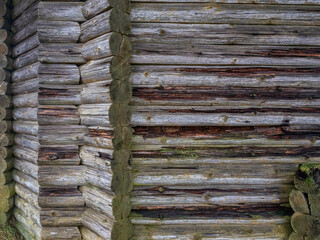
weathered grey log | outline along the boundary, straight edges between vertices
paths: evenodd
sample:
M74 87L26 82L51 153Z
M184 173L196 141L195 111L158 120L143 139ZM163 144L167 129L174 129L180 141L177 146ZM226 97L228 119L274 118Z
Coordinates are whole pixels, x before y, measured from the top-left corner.
M81 24L81 30L80 41L85 43L89 40L93 39L104 34L111 32L110 22L110 15L111 11L107 11L100 14Z
M33 136L24 134L15 134L15 142L16 144L32 150L37 151L38 151L39 147L39 143L38 138L37 136Z
M26 25L33 21L37 20L38 16L39 2L37 1L29 7L15 20L12 23L11 30L12 28L13 32L19 31L23 29Z
M80 80L80 75L79 70L77 66L73 64L40 64L39 67L39 76L38 74L40 84L51 84L55 85L64 84L78 84Z
M25 134L36 136L38 135L38 130L39 126L37 122L31 121L23 121L19 120L21 121L15 121L13 124L13 129L16 133Z
M69 63L82 64L86 63L85 59L83 58L81 53L82 45L83 44L73 43L43 43L40 45L39 54L39 61L43 63Z
M37 78L38 74L38 72L40 64L37 62L35 63L17 70L12 73L12 80L14 83L19 82L21 82L30 79Z
M39 87L39 82L37 78L33 79L32 79L25 81L19 82L12 84L12 93L17 95L22 94L30 93L35 92L37 92Z
M18 183L24 187L37 194L39 194L39 185L37 180L19 171L15 170L13 170L13 177L14 181Z
M38 34L40 42L45 43L75 43L78 41L80 34L80 27L79 23L70 21L55 21L39 20L37 26Z
M82 7L83 3L81 2L41 2L39 5L39 19L44 20L70 21L81 22L82 22L86 20L82 13Z
M13 103L14 107L19 108L33 107L37 107L38 105L38 93L29 93L25 94L20 94L13 97Z
M111 101L109 88L103 87L98 87L84 87L81 92L81 100L82 104L89 104L106 103L110 103Z
M15 45L22 42L24 40L30 37L36 33L38 29L38 21L34 21L29 24L27 24L24 28L13 35L12 39L12 43Z
M81 216L84 211L84 207L80 207L76 208L69 208L65 209L53 208L42 208L40 212L41 216L40 217L41 225L45 227L56 227L61 226L65 227L72 226L81 226Z
M30 65L37 62L38 61L39 49L40 48L36 48L34 49L29 51L21 55L15 59L13 63L13 67L16 69L22 68L26 66Z
M14 165L15 169L16 169L29 176L33 177L34 179L38 179L38 174L39 168L36 164L26 161L23 159L21 159L15 158Z
M113 211L112 202L114 198L114 194L107 193L100 189L92 186L82 186L81 185L80 190L84 197L86 202L86 206L104 214L112 218L113 217L112 213Z
M42 230L41 235L41 239L44 240L63 240L67 239L74 240L81 240L81 237L79 229L76 227L43 227Z
M104 239L111 239L111 231L113 223L112 219L89 208L84 213L82 217L83 225L88 228L92 230ZM92 219L96 219L93 222Z
M85 84L95 82L106 80L112 80L111 76L110 65L111 57L103 59L89 61L89 62L85 64L80 67L81 82Z
M110 1L106 0L89 0L85 2L83 6L82 11L84 15L87 19L91 18L97 15L102 12L109 10L112 6L110 5Z
M39 182L40 186L44 186L65 187L72 187L82 185L85 183L85 179L83 177L85 173L86 169L86 167L82 166L40 166L39 169Z
M16 108L14 109L13 110L13 118L16 120L35 121L37 121L37 112L38 112L37 108Z
M40 207L45 208L66 208L83 207L85 203L83 198L77 188L42 188L40 194L38 198L39 204Z
M24 1L19 1L19 3L15 5L13 9L12 10L12 15L13 19L15 19L21 14L31 5L38 0L26 0Z
M100 59L109 57L113 55L118 55L120 50L120 48L122 41L122 36L118 33L108 33L101 36L87 42L83 45L82 50L82 54L85 59L90 60Z
M95 168L102 171L107 171L111 172L111 163L113 156L113 150L109 149L99 148L87 146L82 146L80 149L80 155L82 162L82 164L87 166L90 167Z
M248 24L266 24L289 25L314 25L313 21L310 21L310 16L315 21L318 21L320 16L316 13L312 14L311 16L307 14L308 10L316 9L320 6L313 6L307 5L303 6L291 5L286 6L284 5L275 6L269 5L261 6L257 4L247 5L238 4L235 8L234 5L222 4L215 7L208 7L206 3L191 3L187 5L181 4L169 4L147 3L135 3L132 8L131 15L131 21L136 22L140 21L145 22L160 22L175 23L179 22L202 23L210 23ZM250 14L246 14L246 10L250 6ZM296 11L297 8L304 11ZM237 14L237 18L233 17Z
M86 175L86 181L90 184L96 187L98 187L106 191L107 192L112 193L111 187L112 179L113 175L112 172L100 171L96 169L92 168L87 168Z
M43 126L39 126L39 141L41 145L74 145L81 145L83 142L84 136L88 131L86 127L85 126L77 125L41 125Z
M114 133L112 128L98 127L88 127L89 133L90 134L85 135L84 139L84 143L88 146L92 146L104 148L113 148L113 141Z
M12 47L12 56L15 57L16 57L33 49L40 45L38 34L37 34L32 35L32 36L17 44Z

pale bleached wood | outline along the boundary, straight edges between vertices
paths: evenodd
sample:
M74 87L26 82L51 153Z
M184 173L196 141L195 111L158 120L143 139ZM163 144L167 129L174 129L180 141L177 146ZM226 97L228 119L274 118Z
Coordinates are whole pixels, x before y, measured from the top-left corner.
M83 3L81 2L41 2L39 5L39 19L44 20L70 21L81 22L82 22L86 20L83 15L81 9L82 11L82 7Z
M83 225L88 228L92 230L104 239L110 239L111 237L111 232L113 221L109 218L104 215L89 208L84 213L82 217ZM93 222L92 219L96 219Z
M79 229L76 227L44 227L43 229L42 227L41 238L41 239L46 240L62 240L66 239L75 240L81 240L81 235Z

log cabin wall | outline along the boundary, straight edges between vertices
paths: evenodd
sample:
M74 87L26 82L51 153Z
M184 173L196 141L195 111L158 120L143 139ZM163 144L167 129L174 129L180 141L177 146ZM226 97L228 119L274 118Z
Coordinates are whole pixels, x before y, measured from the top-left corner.
M0 113L0 185L0 225L5 224L10 218L14 201L13 194L14 196L14 182L12 178L13 159L12 154L13 137L12 130L12 120L11 89L10 85L11 79L12 62L10 45L11 35L10 28L11 12L11 1L2 0L0 3L0 51L0 106L1 104Z
M130 74L130 59L131 47L128 35L130 30L129 1L123 0L87 0L83 6L83 12L87 21L81 24L81 31L80 42L84 43L82 50L82 55L88 62L80 67L81 81L83 87L81 95L82 103L80 109L81 124L88 127L89 133L85 136L84 143L80 150L80 157L83 165L87 167L86 178L87 184L79 188L85 199L87 208L82 217L83 226L81 230L83 240L92 240L113 239L124 240L129 239L131 232L131 223L128 217L131 209L129 195L131 188L131 173L129 168L130 146L132 131L129 125L129 118L128 105L131 95L131 87L128 81Z
M24 1L17 1L12 13L13 19L12 28L15 32L13 39L14 70L13 75L14 130L16 134L14 152L15 160L13 177L16 182L15 215L17 227L26 239L81 239L79 227L81 223L81 216L84 211L84 199L78 187L85 183L85 173L86 167L80 165L79 146L84 145L84 137L88 130L86 126L80 124L81 87L80 82L80 72L78 66L86 62L81 53L82 44L78 42L80 35L80 24L86 20L82 13L82 1L72 1L56 2L50 1L28 0Z
M134 130L132 153L132 165L134 188L132 192L132 207L133 239L141 240L160 239L183 239L188 240L215 239L288 239L291 232L289 221L292 211L288 203L288 195L293 186L293 177L300 163L319 163L319 112L320 84L319 77L320 3L315 0L215 0L133 0L131 13L132 27L131 41L133 46L132 67L133 98L131 102L132 110L132 126Z

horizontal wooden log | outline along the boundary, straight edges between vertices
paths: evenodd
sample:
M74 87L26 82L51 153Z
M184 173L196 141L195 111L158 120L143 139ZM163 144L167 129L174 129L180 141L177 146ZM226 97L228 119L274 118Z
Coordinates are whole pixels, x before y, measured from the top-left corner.
M102 171L92 168L87 168L86 175L85 180L86 178L87 183L88 183L94 186L102 189L109 193L112 193L111 186L113 175L113 173L112 172Z
M37 194L39 194L39 185L37 180L17 170L13 170L13 177L14 181L26 188L33 192Z
M18 4L15 5L12 11L12 18L15 19L21 14L31 5L38 0L26 0L24 1L19 1Z
M85 240L103 240L103 238L102 238L98 235L89 229L85 227L81 227L80 230L82 237Z
M78 208L70 208L66 209L54 208L42 208L40 212L41 216L40 217L41 225L45 227L63 227L76 226L80 226L81 224L81 216L84 211L84 208L80 207Z
M26 228L27 226L28 231L32 232L38 239L41 239L41 227L37 226L37 225L30 217L25 214L20 210L17 208L15 208L14 211L14 215L17 221L21 222Z
M39 103L42 105L80 105L81 103L81 95L80 97L81 90L81 86L77 85L48 85L50 84L42 85L41 83L39 90Z
M38 19L38 14L39 4L37 0L35 3L30 6L24 11L23 11L19 17L12 22L12 24L11 28L13 31L14 32L22 30L25 26L31 22L33 22Z
M47 106L39 106L37 113L37 117L39 125L74 125L79 124L80 120L80 116L77 107L72 105L60 106L55 106L49 105Z
M99 127L89 127L88 130L89 130L89 134L85 135L84 140L85 144L88 146L93 146L97 147L113 149L113 144L112 140L114 135L113 133L113 129L109 128Z
M274 115L268 115L258 114L254 116L237 115L233 114L234 115L224 114L225 115L217 114L200 114L196 115L192 114L167 114L169 113L162 114L150 113L152 114L138 113L133 113L132 118L132 125L135 126L139 125L140 126L198 126L269 126L282 125L286 123L292 125L302 125L306 124L311 125L315 125L319 124L318 117L314 116L302 116L290 114L290 116Z
M26 240L39 240L41 239L37 237L37 236L32 233L30 229L28 229L28 227L22 223L18 221L14 222L15 226L23 236Z
M302 6L290 5L281 5L277 6L252 4L245 5L221 4L214 6L208 8L207 3L192 3L184 5L183 3L169 4L147 3L134 3L132 7L131 16L131 20L134 22L165 22L176 23L180 22L201 23L217 23L240 24L266 24L289 25L315 25L320 15L314 12L311 16L307 14L311 9L315 10L319 7L307 5ZM249 14L245 11L250 8ZM315 21L310 21L310 16Z
M204 218L180 219L164 220L165 224L160 224L160 220L137 218L133 218L134 226L134 230L132 238L135 240L140 239L146 236L150 236L155 239L168 238L178 238L192 240L192 238L199 236L205 236L206 238L211 240L221 238L228 240L237 239L261 239L265 240L275 238L288 237L291 231L289 226L285 219L277 218L264 218L257 220L252 220L241 217L236 218L216 219L211 220ZM193 222L196 225L192 225Z
M41 145L62 145L79 145L83 144L84 135L88 132L87 128L85 126L77 125L48 125L44 126L39 126L39 141Z
M198 24L160 23L133 23L132 30L130 37L133 44L137 44L141 46L142 43L146 45L154 43L159 44L159 47L170 47L167 45L172 44L176 46L183 45L186 51L192 48L207 45L224 45L225 47L229 47L235 44L244 45L275 45L277 49L280 46L288 46L293 45L296 49L298 45L305 46L317 46L317 40L319 37L319 27L315 26L294 26L294 27L283 25L246 25L212 24ZM201 38L197 37L201 34Z
M15 158L14 165L15 169L16 169L29 176L33 177L34 179L38 179L38 175L39 167L37 165L30 162L26 161L23 159L21 159Z
M37 108L16 108L14 109L13 110L13 118L16 120L35 121L37 121Z
M110 1L106 0L88 0L83 4L82 11L84 15L87 19L89 19L97 15L102 12L109 10L112 6L110 5Z
M20 94L13 97L13 103L14 107L19 108L25 108L32 107L30 108L37 107L38 105L38 93L34 92L30 93L24 94Z
M37 62L30 65L29 65L17 70L12 73L12 81L15 83L20 82L31 79L37 78L38 76L39 65L41 65Z
M35 34L28 38L27 38L23 41L19 43L14 45L12 48L12 56L15 57L20 56L20 55L29 51L35 48L40 45L38 34Z
M16 95L37 92L39 87L39 82L37 78L33 79L32 79L24 81L19 82L12 84L12 93Z
M41 227L40 218L40 210L34 206L24 199L19 196L16 196L15 199L15 206L22 212L27 216L39 227Z
M46 240L63 240L67 239L74 240L81 240L81 235L79 229L76 227L44 227L43 229L42 227L41 238L41 239Z
M81 194L77 188L73 188L67 187L69 188L41 188L41 191L38 199L39 203L39 206L43 208L68 208L79 207L83 207L85 203L84 199L81 195Z
M118 55L120 50L120 48L122 41L122 36L118 33L108 33L103 35L89 41L84 44L82 48L82 53L83 57L87 60L93 60L105 58L109 57L113 55Z
M81 186L80 189L81 192L84 197L86 202L86 206L104 214L112 218L113 218L113 214L112 213L113 211L112 202L114 198L114 194L111 194L103 191L98 188L91 186Z
M60 146L62 145L52 146L46 146L42 145L39 149L39 153L38 162L39 165L78 165L80 164L80 160L78 152L78 148L80 148L76 145L66 145Z
M82 217L83 225L88 228L90 229L104 239L110 239L111 237L111 233L113 225L113 220L108 217L93 210L89 208L84 213ZM92 219L96 219L93 222Z
M72 187L82 185L85 183L85 179L83 177L85 173L86 169L86 167L82 166L40 166L39 169L39 182L40 186L44 186L65 187Z
M18 183L16 183L15 186L15 190L16 194L32 205L34 208L39 209L38 198L38 194L33 192L27 188L22 185Z
M64 84L78 84L80 80L80 75L79 70L77 66L73 64L40 64L39 69L39 83L42 84L51 84L55 85Z
M29 65L36 63L38 60L39 52L39 48L35 48L19 56L14 60L13 65L14 69L17 69L22 68Z
M111 32L110 21L110 15L111 11L107 11L100 14L81 24L81 30L80 41L83 42L87 42L87 41L95 38L104 34Z
M103 127L111 127L110 120L109 121L109 116L97 116L85 115L81 115L81 124L85 126L99 126L99 125Z
M111 171L111 162L113 158L113 150L101 148L92 147L88 146L84 146L80 147L80 155L82 164L89 167L95 168L102 171Z
M83 15L82 11L82 7L83 3L79 2L41 2L39 5L39 19L44 20L65 21L71 21L82 22L86 20L86 19Z
M131 62L135 64L170 64L207 65L228 65L241 66L245 65L250 66L311 66L316 66L316 62L318 57L314 55L319 49L318 48L306 47L270 46L257 46L253 49L251 45L228 45L227 47L224 45L201 44L187 43L162 43L158 44L153 42L149 44L144 42L140 43L140 38L137 44L133 44L134 51Z
M316 79L315 77L317 70L313 68L308 69L296 68L290 68L286 67L282 68L263 68L255 67L251 68L245 67L236 67L236 68L228 66L223 67L199 66L147 66L133 66L132 83L134 87L143 86L147 87L172 86L178 87L179 86L198 86L196 87L211 86L220 87L224 86L253 87L288 87L311 88L317 88Z
M70 63L78 64L82 64L86 63L85 59L83 58L81 53L82 45L83 44L73 43L43 43L40 45L39 52L39 61L43 63L63 63L72 64Z
M103 116L104 115L107 116L109 115L109 111L111 104L83 104L78 108L80 115Z
M30 149L37 152L40 144L39 143L38 138L39 137L30 135L22 134L15 134L15 139L14 139L16 144L28 149Z
M79 23L70 21L55 21L39 20L37 25L39 40L43 43L75 43L78 41L80 34L80 27Z
M79 68L81 77L81 82L85 84L95 82L103 81L112 79L111 74L110 65L111 57L103 59L89 61L89 62L83 65Z
M24 134L28 134L33 136L37 136L38 134L38 129L39 127L37 122L31 121L14 121L13 126L13 130L17 133Z
M110 103L111 101L110 92L109 88L104 86L100 87L99 86L97 87L84 87L81 92L81 100L82 104L91 104L106 103Z
M12 38L12 43L15 45L19 43L20 43L26 39L30 37L36 33L38 28L38 22L37 20L33 22L32 22L29 24L28 24L22 29L14 34Z

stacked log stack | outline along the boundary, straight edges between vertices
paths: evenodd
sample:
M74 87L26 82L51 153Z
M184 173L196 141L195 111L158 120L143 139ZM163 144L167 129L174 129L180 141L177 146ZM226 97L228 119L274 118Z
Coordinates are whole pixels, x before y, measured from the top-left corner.
M84 44L82 48L82 55L88 62L80 67L81 79L83 86L81 96L82 104L79 109L81 120L81 124L88 127L89 134L85 136L84 145L80 150L80 156L83 165L87 166L86 180L88 184L80 188L85 200L87 208L82 217L83 226L81 232L84 240L118 239L123 240L129 239L131 232L131 224L128 218L131 208L129 194L131 187L131 178L129 165L131 132L129 125L129 118L128 105L131 95L131 87L128 81L130 74L130 57L131 47L128 36L130 29L129 6L128 1L120 0L103 1L99 0L87 0L84 4L82 10L87 21L81 24L81 32L80 41Z
M39 1L28 0L19 2L13 9L13 27L15 31L13 38L14 69L13 75L14 111L14 131L16 132L14 153L15 157L15 163L14 178L17 183L16 188L17 193L15 215L17 222L17 226L26 239L81 239L79 228L81 224L81 216L84 210L84 199L78 189L79 186L84 184L85 167L80 165L79 146L83 144L87 128L80 125L80 116L78 107L81 103L81 93L79 65L86 62L82 56L81 51L82 44L77 43L80 36L80 23L85 21L81 10L82 2L68 1L63 2Z
M10 218L13 206L14 184L12 177L13 160L12 156L13 134L11 133L12 127L11 121L12 113L12 107L10 100L11 91L10 87L12 64L10 48L11 33L9 28L11 19L10 16L11 8L10 1L1 0L0 3L0 225L5 224Z
M132 205L133 240L157 239L207 239L288 239L291 231L289 218L292 214L288 199L293 183L293 177L300 163L319 163L320 87L319 83L320 3L316 0L254 0L133 0L131 13L132 27L131 41L133 46L132 63L133 96L132 101L132 124L134 131L132 153L133 182Z
M295 213L293 215L291 219L291 224L294 231L290 236L289 240L315 240L320 239L320 226L319 222L320 216L320 164L302 164L296 174L294 182L296 188L291 191L290 196L290 203Z

